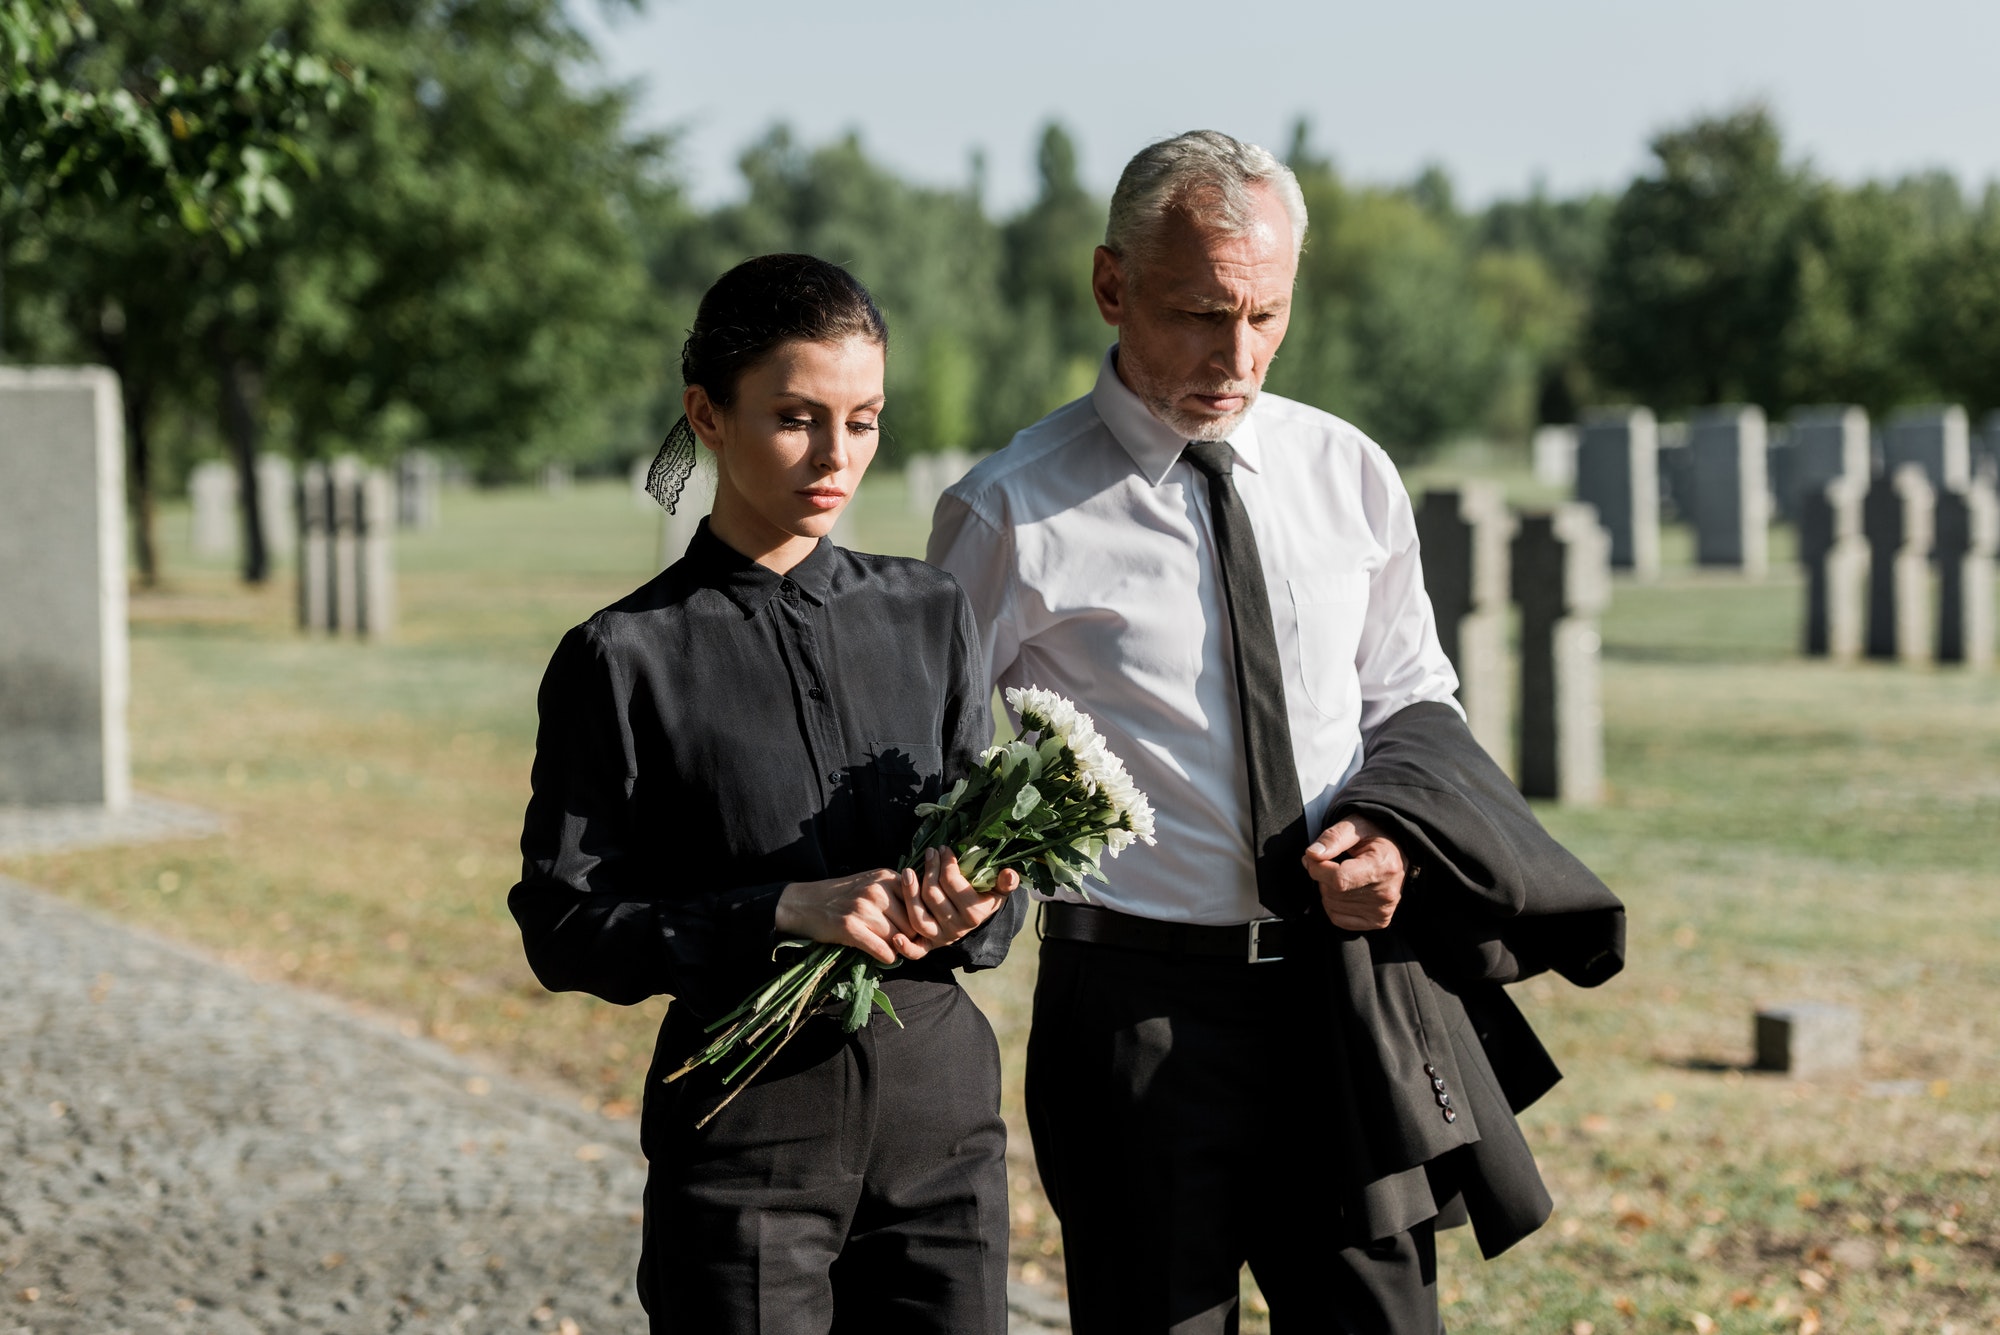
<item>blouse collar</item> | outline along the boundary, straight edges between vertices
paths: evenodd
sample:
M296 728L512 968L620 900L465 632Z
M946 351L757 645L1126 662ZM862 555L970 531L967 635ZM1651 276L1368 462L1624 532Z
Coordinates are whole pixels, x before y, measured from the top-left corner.
M793 588L815 605L823 605L829 596L834 566L834 543L823 537L810 554L782 575L738 552L713 534L707 517L702 518L684 557L702 584L722 592L748 616L762 610L774 598Z

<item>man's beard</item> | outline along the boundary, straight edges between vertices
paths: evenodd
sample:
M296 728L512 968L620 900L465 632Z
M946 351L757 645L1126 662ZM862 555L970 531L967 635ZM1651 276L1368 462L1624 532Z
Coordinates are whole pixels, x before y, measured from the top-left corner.
M1218 441L1227 439L1241 424L1255 404L1261 387L1253 383L1246 386L1227 384L1217 386L1181 385L1166 391L1151 382L1137 386L1138 395L1157 419L1189 441ZM1224 418L1189 411L1178 406L1180 400L1191 394L1210 396L1241 395L1245 401L1241 409Z

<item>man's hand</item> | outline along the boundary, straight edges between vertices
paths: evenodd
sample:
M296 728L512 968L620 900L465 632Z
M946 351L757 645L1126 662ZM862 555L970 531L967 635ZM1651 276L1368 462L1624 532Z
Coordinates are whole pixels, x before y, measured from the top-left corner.
M1018 886L1021 878L1013 869L1002 870L992 891L976 890L965 877L952 850L935 847L925 851L921 879L911 890L911 882L904 882L906 897L904 907L925 948L935 948L953 943L983 924Z
M929 950L920 933L913 928L905 905L919 892L917 872L879 869L823 881L792 883L786 886L776 908L775 927L782 933L826 943L856 947L883 964L896 964L899 954L918 960Z
M1375 930L1388 926L1400 901L1407 867L1399 846L1364 817L1350 815L1322 833L1307 850L1302 862L1320 890L1324 911L1336 927L1355 932Z

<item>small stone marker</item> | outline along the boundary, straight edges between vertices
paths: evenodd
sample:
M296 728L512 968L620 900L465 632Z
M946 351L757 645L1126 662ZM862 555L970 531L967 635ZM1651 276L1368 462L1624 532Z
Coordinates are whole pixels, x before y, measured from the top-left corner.
M333 630L331 599L331 503L330 482L326 465L318 460L307 462L300 472L297 494L299 556L298 563L300 629L311 633Z
M298 487L299 573L299 622L308 633L354 634L382 640L393 633L396 617L393 546L398 510L397 487L386 470L366 469L352 456L340 456L328 464L313 461L302 468Z
M662 570L683 557L701 519L712 509L716 484L716 474L713 463L699 455L697 465L690 474L676 506L677 513L669 514L662 509L658 559ZM657 506L649 497L648 503Z
M1471 481L1456 489L1427 490L1415 513L1425 586L1433 605L1439 642L1459 678L1458 696L1473 735L1502 769L1511 769L1511 714L1508 627L1510 545L1517 527L1497 484Z
M1987 415L1982 430L1972 443L1972 468L1975 477L1984 474L2000 486L2000 409Z
M1567 490L1575 486L1579 435L1576 425L1548 424L1537 427L1532 436L1531 449L1534 477L1544 485Z
M1633 571L1642 580L1658 576L1660 502L1658 468L1658 427L1649 408L1599 408L1587 413L1580 436L1577 462L1576 499L1593 507L1610 538L1610 562L1615 568Z
M1965 410L1957 405L1934 405L1905 410L1893 415L1883 440L1883 471L1892 474L1907 463L1920 466L1933 491L1962 490L1970 480L1971 462L1969 422Z
M1521 637L1517 780L1525 796L1555 798L1566 804L1591 805L1601 800L1603 785L1602 707L1599 680L1600 641L1595 617L1608 605L1611 587L1607 537L1589 506L1568 503L1552 513L1522 515L1511 549L1512 594L1521 609Z
M409 450L397 459L395 479L396 523L401 528L419 530L435 528L441 520L441 495L443 483L443 468L436 455L426 450Z
M963 478L976 461L972 455L961 449L949 449L938 452L911 456L905 468L907 508L910 514L927 520L931 518L944 491Z
M195 555L205 557L228 557L237 550L239 523L237 513L238 484L235 468L229 463L211 460L196 465L189 474L188 484L191 518L190 546Z
M1930 661L1934 648L1931 634L1929 578L1934 532L1935 495L1920 465L1907 462L1894 473L1877 477L1865 495L1863 523L1870 554L1868 631L1865 651L1870 658L1919 663Z
M1965 491L1946 491L1937 496L1935 549L1939 574L1939 617L1937 629L1937 660L1982 669L1992 665L1995 650L1994 571L1996 552L2000 552L2000 500L1992 480L1983 474L1976 476Z
M1658 479L1659 510L1661 522L1691 522L1694 514L1694 471L1688 423L1671 421L1659 424L1655 456Z
M1762 409L1752 405L1729 405L1707 408L1694 417L1689 431L1692 468L1692 518L1695 526L1697 564L1736 568L1753 577L1762 577L1768 566L1769 487L1767 464L1768 429Z
M567 492L573 484L573 471L567 463L552 462L544 465L540 471L539 478L542 489L551 493L560 493Z
M124 811L131 802L127 706L129 689L122 411L118 378L106 368L0 368L0 805L38 806L84 804Z
M1755 1014L1754 1037L1757 1069L1785 1073L1799 1079L1848 1071L1859 1065L1861 1056L1861 1019L1857 1009L1829 1003L1801 1002L1761 1009Z
M1806 574L1807 605L1804 653L1845 662L1860 658L1863 645L1869 552L1862 525L1864 491L1858 478L1842 477L1831 478L1815 491L1808 491L1798 496L1798 555Z
M256 475L259 512L266 548L274 561L296 545L295 513L296 469L288 457L273 453L263 453L257 460Z

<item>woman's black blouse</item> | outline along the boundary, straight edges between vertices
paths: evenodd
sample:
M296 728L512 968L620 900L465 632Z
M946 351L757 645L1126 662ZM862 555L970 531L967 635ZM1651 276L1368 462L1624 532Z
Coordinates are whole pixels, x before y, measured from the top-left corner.
M725 1011L772 971L775 903L786 884L897 865L917 827L913 807L971 768L993 732L977 629L968 602L951 576L920 561L850 552L826 540L785 576L758 565L715 538L703 521L684 558L646 585L566 634L539 690L540 729L522 840L524 872L508 898L536 976L551 990L582 990L619 1004L671 993L704 1014ZM975 969L999 965L1025 914L1025 896L1015 896L980 929L929 962Z

